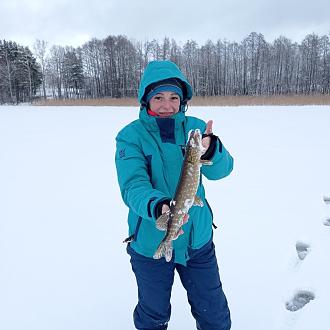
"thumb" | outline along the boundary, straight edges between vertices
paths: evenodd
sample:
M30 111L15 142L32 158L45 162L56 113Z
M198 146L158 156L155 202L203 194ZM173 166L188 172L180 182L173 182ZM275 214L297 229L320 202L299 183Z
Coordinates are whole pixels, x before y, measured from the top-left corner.
M212 131L213 124L213 120L209 120L207 123L206 129L204 133L206 134L210 134L214 131Z

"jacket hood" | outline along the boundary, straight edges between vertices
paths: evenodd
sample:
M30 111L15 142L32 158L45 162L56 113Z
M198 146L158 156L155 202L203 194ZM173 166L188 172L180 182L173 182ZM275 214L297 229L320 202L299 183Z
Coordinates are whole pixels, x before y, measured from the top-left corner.
M183 105L192 98L192 88L186 78L176 64L170 61L152 61L146 67L140 83L138 94L138 100L141 105L143 102L143 98L145 94L146 90L149 85L159 81L171 78L175 78L180 80L182 84L183 90Z

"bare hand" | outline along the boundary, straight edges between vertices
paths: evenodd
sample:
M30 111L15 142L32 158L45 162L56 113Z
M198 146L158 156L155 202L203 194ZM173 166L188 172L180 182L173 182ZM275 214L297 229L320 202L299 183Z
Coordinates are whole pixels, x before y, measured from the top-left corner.
M163 214L169 211L170 209L168 205L167 204L163 204L162 207L162 214Z
M211 140L211 137L209 136L207 136L202 139L202 144L204 148L204 154L208 148L209 148ZM205 134L211 134L213 131L213 120L209 120L207 123L206 129L204 133Z
M163 214L170 211L170 209L168 205L167 204L163 204L162 209L162 214ZM183 218L182 226L183 225L187 223L189 218L189 214L185 214ZM179 235L179 236L183 234L184 233L182 229L181 228Z

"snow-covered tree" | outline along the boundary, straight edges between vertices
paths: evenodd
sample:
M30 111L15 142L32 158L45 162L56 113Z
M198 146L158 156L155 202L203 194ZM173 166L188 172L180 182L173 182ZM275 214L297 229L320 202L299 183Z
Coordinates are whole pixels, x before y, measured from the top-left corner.
M10 41L0 40L0 102L3 103L7 102L10 103L28 102L32 100L36 93L37 89L41 83L41 69L28 47L21 46L14 42Z

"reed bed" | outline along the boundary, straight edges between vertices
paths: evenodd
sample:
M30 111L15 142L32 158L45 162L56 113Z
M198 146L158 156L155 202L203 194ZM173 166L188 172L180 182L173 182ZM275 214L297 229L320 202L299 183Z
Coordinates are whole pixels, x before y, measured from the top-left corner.
M295 105L299 106L306 105L330 105L330 95L325 95L304 95L258 96L217 96L201 97L195 96L189 103L190 106L258 106L269 105L280 106ZM40 106L139 106L136 98L102 98L98 99L55 99L39 100L34 102L33 105Z

